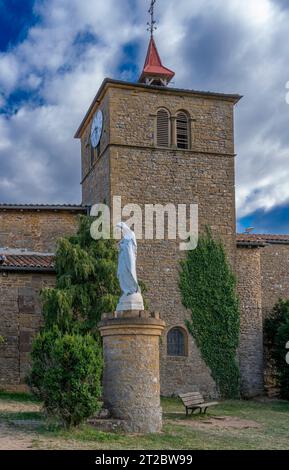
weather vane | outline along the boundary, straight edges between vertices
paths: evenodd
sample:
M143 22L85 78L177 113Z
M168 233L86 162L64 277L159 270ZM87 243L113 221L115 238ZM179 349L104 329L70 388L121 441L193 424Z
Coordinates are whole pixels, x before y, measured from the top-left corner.
M155 25L156 25L156 22L154 18L154 8L156 1L157 0L151 0L151 4L150 8L148 12L149 13L151 17L151 21L147 23L148 27L148 29L147 29L151 34L152 37L154 32L157 28Z

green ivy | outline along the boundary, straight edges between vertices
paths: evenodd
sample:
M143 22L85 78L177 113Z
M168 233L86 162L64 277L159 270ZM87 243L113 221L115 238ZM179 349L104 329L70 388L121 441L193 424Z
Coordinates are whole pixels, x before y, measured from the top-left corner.
M205 234L200 237L197 249L188 252L186 259L181 262L180 287L183 305L191 311L191 320L187 322L187 328L194 338L205 362L210 369L221 396L225 398L234 398L239 396L239 370L236 359L236 353L239 342L240 319L238 298L236 292L236 281L227 259L224 247L221 241L214 240L208 228Z
M284 300L280 299L274 307L269 317L265 321L264 329L265 337L265 342L269 356L269 360L272 360L275 369L277 384L280 388L281 397L288 400L289 398L289 366L286 361L286 353L287 355L286 345L289 340L289 300Z

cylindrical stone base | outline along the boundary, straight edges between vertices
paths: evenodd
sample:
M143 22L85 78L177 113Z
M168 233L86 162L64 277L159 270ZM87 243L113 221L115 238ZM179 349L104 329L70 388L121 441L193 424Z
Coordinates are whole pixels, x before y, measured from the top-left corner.
M119 318L115 319L104 319L99 326L103 339L104 361L103 394L105 407L110 411L113 417L124 420L125 430L129 432L144 433L153 433L160 432L162 427L162 412L160 402L159 357L159 338L165 326L164 321L154 318Z

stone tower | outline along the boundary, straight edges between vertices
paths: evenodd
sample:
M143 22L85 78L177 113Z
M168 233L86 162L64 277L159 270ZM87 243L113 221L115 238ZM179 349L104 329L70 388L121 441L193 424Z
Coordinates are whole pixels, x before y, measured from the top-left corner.
M139 83L131 83L109 79L105 79L74 137L81 139L82 169L82 203L89 206L96 203L112 203L113 196L122 196L122 206L131 203L138 204L143 208L145 204L199 204L199 230L209 225L214 233L223 239L232 264L234 264L236 251L235 214L235 167L233 117L234 107L241 96L173 88L167 86L174 73L162 65L154 39L151 38L145 65ZM185 255L179 249L179 240L138 240L138 275L148 288L147 297L150 310L159 312L166 323L166 329L161 342L161 394L168 395L197 389L207 396L214 396L216 391L214 382L192 338L186 330L185 321L189 314L182 305L178 285L179 260ZM93 120L99 110L102 114L102 123L95 149L91 144L91 129Z

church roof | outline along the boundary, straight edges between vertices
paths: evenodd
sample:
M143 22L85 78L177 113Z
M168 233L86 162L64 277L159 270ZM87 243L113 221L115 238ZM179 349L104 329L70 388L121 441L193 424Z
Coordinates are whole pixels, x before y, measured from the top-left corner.
M171 70L163 66L157 48L154 38L152 36L149 44L146 58L143 70L139 81L141 82L147 77L158 76L167 78L169 82L174 77L175 73Z
M237 245L241 247L242 246L264 246L268 244L289 244L289 235L267 234L237 234Z
M22 211L26 210L31 211L65 211L80 212L87 213L87 208L81 205L65 204L54 205L48 204L12 204L0 203L0 211L14 210L18 210Z
M26 271L31 272L35 271L42 272L55 272L54 264L55 258L53 254L23 253L24 254L6 253L7 252L2 253L0 252L0 271Z
M51 253L21 252L21 250L9 250L0 248L0 272L7 272L11 271L26 272L53 273L55 272L55 255ZM289 235L265 234L237 234L237 247L252 248L264 247L271 244L278 244L289 245Z

